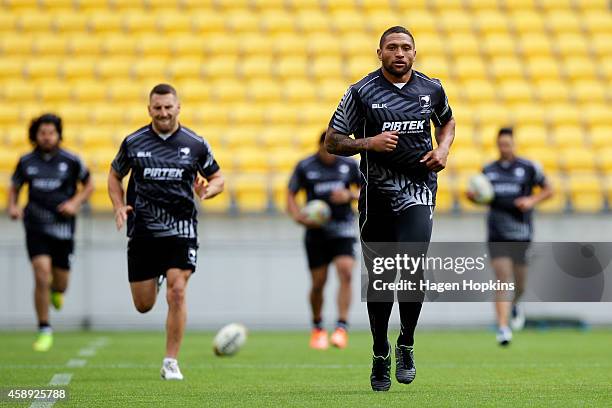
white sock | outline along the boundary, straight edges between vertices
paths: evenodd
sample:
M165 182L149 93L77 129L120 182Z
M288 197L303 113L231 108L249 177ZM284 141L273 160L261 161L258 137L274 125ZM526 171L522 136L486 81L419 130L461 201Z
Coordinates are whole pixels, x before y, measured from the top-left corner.
M167 357L166 356L163 360L163 364L165 365L171 363L177 363L177 360L173 358Z

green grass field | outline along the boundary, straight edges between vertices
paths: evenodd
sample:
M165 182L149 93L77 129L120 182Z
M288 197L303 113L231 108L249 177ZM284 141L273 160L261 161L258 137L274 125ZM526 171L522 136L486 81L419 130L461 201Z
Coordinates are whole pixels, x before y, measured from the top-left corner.
M179 382L164 382L158 377L164 348L164 335L160 332L133 333L61 332L55 334L55 345L51 352L38 354L31 351L32 333L0 332L0 387L40 387L48 384L55 373L72 373L69 401L57 402L56 407L123 407L210 406L391 407L412 406L417 407L532 406L577 407L612 406L612 330L594 330L582 332L575 331L521 332L509 348L503 349L496 345L493 333L485 331L423 331L418 333L416 348L417 378L413 384L406 386L394 382L388 393L372 393L369 383L370 358L370 338L367 332L351 333L349 349L343 350L314 351L307 348L307 332L252 332L245 347L237 356L221 358L214 356L211 349L212 333L187 332L179 362L186 380ZM67 367L70 359L87 360L84 367ZM93 343L96 353L91 356L79 356L79 350L89 349ZM30 406L22 403L11 406Z

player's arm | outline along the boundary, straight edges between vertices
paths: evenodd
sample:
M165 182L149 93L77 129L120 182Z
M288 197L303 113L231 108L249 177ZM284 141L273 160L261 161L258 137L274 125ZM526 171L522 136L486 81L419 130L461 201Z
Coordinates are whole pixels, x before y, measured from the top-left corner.
M129 212L133 211L133 207L126 205L124 200L125 194L122 183L123 177L112 168L109 173L107 185L109 194L114 210L116 224L118 231L126 221Z
M297 193L299 191L293 191L290 187L287 191L287 211L292 218L295 222L304 226L308 228L319 228L320 226L313 222L308 220L301 211L296 199Z
M546 178L543 182L539 191L531 195L517 198L514 203L516 207L520 210L524 212L530 210L536 206L541 202L546 200L553 196L554 192L553 188L549 181Z
M78 212L83 203L86 202L93 192L94 188L92 177L88 177L83 182L82 188L71 198L58 206L58 211L65 216L69 217L71 216L75 216Z
M330 153L343 156L351 156L365 151L390 152L396 148L398 140L398 132L394 131L388 132L383 132L375 136L357 139L353 139L348 135L344 134L330 126L329 126L326 132L325 143L326 150Z
M18 201L19 193L21 189L21 185L16 185L12 182L9 188L8 203L7 210L10 218L13 220L21 219L23 216L23 209L18 205Z
M204 178L200 178L196 180L194 187L195 192L201 200L209 199L214 197L224 191L225 180L221 170L217 170L216 172Z
M446 166L448 155L455 136L455 121L452 116L443 126L437 126L435 129L435 138L437 143L437 147L422 157L420 161L426 165L428 169L437 172L443 170Z

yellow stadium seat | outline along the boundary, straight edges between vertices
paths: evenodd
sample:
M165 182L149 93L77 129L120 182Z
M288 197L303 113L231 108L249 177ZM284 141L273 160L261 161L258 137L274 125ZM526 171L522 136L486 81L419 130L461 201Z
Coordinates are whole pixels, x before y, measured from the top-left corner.
M5 33L10 33L14 32L17 28L17 23L19 19L19 15L15 13L7 12L0 14L0 32Z
M5 34L0 37L0 48L1 54L6 57L21 56L28 57L31 55L33 48L33 37L15 33Z
M72 84L72 98L77 102L82 103L101 102L105 102L108 94L108 85L99 81L95 81L92 79L79 81Z
M522 36L527 33L540 34L545 33L543 18L541 14L533 10L525 9L523 10L518 10L510 14L512 25L516 31L518 33ZM514 1L508 1L507 5L514 3Z
M22 78L24 73L24 62L21 58L7 57L0 57L0 65L2 68L0 71L0 80L17 80Z
M319 99L327 103L333 104L338 103L339 96L346 92L347 86L346 81L330 79L324 79L318 83L316 87L318 91Z
M158 32L160 31L168 35L189 35L192 31L192 18L188 13L173 11L169 11L161 14L156 17L156 25ZM164 3L169 4L165 0Z
M133 63L132 72L133 77L138 80L145 80L158 83L167 82L169 76L166 67L166 60L161 58L149 58L137 60Z
M170 48L171 52L175 58L185 58L200 59L206 55L206 47L205 49L206 42L199 36L190 35L186 36L175 36L170 39Z
M562 10L558 11L553 11L544 15L544 19L546 23L547 28L554 33L579 33L581 30L581 25L577 14L571 10Z
M612 147L610 147L608 143L597 150L597 162L599 170L604 174L608 175L608 176L612 182ZM608 133L606 141L609 142L609 138L610 134ZM612 184L608 186L612 188ZM612 204L612 202L609 203Z
M236 204L239 210L239 211L248 213L255 212L262 212L268 209L268 184L267 177L255 175L240 175L232 178L231 188L236 200Z
M265 11L261 16L261 21L262 29L271 35L286 34L292 34L295 30L295 22L292 14L285 11L275 10Z
M596 55L601 58L612 55L612 29L610 33L600 34L595 35L591 37L590 42L591 47Z
M132 11L125 14L122 19L122 27L129 33L140 36L156 34L158 30L157 23L157 19L155 15L151 13L144 13L141 11L132 12Z
M313 102L317 100L317 94L312 82L303 80L288 80L283 83L284 93L284 97L287 102L292 103Z
M464 0L434 0L430 2L436 10L441 11L449 10L458 11L464 10Z
M516 54L516 38L511 36L507 34L495 33L496 34L486 35L483 42L484 46L484 52L491 57L514 57Z
M568 11L572 10L573 6L573 0L539 0L539 5L544 11L555 10Z
M332 26L330 17L322 11L310 9L305 11L298 11L296 15L296 25L299 30L307 34L320 33L324 33L329 32Z
M612 80L612 57L607 57L609 58L603 58L600 60L599 67L604 77L610 81Z
M143 12L146 6L146 0L109 0L109 5L112 10L121 13L127 12L132 13Z
M475 35L468 32L464 33L461 32L456 34L451 34L449 38L445 41L449 44L451 50L454 56L464 58L468 56L478 57L480 53L480 44L481 42ZM443 52L442 42L440 42L440 47L435 48ZM425 47L424 50L428 50L430 48ZM420 42L416 43L421 46Z
M289 125L279 125L275 126L271 126L263 128L259 136L259 141L265 149L281 147L288 148L293 144L293 139L295 128ZM275 160L277 157L271 156L271 160ZM292 150L290 151L294 152L296 151Z
M551 172L546 174L546 178L552 187L554 192L552 197L538 204L536 208L537 212L558 214L566 211L567 207L566 184L566 179L557 173Z
M550 144L546 129L542 126L535 126L521 125L515 129L516 141L517 145L522 148L526 149L537 148L545 148L550 146Z
M354 11L348 12L336 12L331 15L332 26L334 30L338 33L343 34L350 34L360 31L358 30L366 31L366 17L363 13Z
M90 15L88 22L88 26L90 30L96 33L120 33L123 28L123 24L121 16L117 14L113 13L95 13Z
M137 46L136 39L132 36L128 36L121 34L115 34L104 37L101 44L101 49L104 54L114 57L123 56L130 57L135 55L137 51Z
M71 123L71 126L78 126L91 125L91 112L89 107L83 105L72 103L67 103L56 106L58 107L54 111L68 122ZM41 113L40 107L39 106L35 114L37 115ZM35 116L32 114L27 114L28 117Z
M367 14L367 27L368 31L371 35L375 37L379 37L386 29L392 26L397 25L407 24L407 18L400 14L396 13L386 10L378 10L378 11ZM419 12L423 15L423 10Z
M77 8L79 12L91 13L98 12L102 10L106 11L108 9L109 5L107 0L76 0L74 3Z
M580 175L570 175L568 184L572 207L575 211L586 212L598 212L604 210L604 192L599 178L592 174L582 174Z
M543 107L539 104L520 104L511 107L512 116L513 122L522 125L528 125L539 124L543 123L544 113Z
M225 191L220 194L212 198L200 201L201 208L204 213L211 213L215 214L220 213L226 213L232 210L232 197L230 191L228 191L228 187L226 185ZM231 181L230 184L231 187Z
M560 80L560 73L558 64L553 59L549 58L536 58L538 57L527 60L527 71L531 79L536 81L545 80Z
M229 114L231 123L237 123L247 125L254 125L261 126L264 121L265 110L263 106L251 103L241 103L233 106ZM251 139L252 135L245 135Z
M519 38L519 50L524 56L530 58L535 57L550 58L552 49L550 39L541 32L536 32L523 35Z
M196 34L221 34L225 33L226 28L224 14L209 9L196 12L192 14L192 28Z
M60 60L56 58L39 58L35 59L32 59L26 63L25 68L25 72L30 80L46 80L58 78L60 74L59 68L60 66Z
M178 93L181 100L188 104L197 103L195 104L205 103L209 101L211 96L211 85L205 81L195 79L190 80L184 80L178 83L177 88Z
M203 67L203 71L206 77L211 79L228 78L228 79L235 78L236 72L237 58L234 54L234 56L221 56L209 59L204 61Z
M68 42L68 49L69 53L80 58L92 56L98 56L101 51L101 37L95 36L83 36L77 35L70 38Z
M596 68L594 64L592 59L585 57L570 57L565 60L563 64L567 77L572 80L587 79L594 79L597 77Z
M448 34L465 33L472 34L474 26L474 21L469 13L459 10L450 10L448 11L441 11L437 18L437 24L442 26ZM415 32L418 32L415 27Z
M291 174L289 171L284 173L276 174L272 177L271 181L272 199L273 204L276 211L282 213L286 212L287 200L287 196L288 184Z
M581 148L586 145L581 127L577 126L573 126L559 126L554 128L553 135L553 140L556 146L560 148Z
M127 103L142 103L143 109L148 101L148 95L149 89L143 87L140 83L121 81L113 81L113 82L102 84L107 88L109 100L120 104ZM179 96L182 97L181 89L178 89Z
M489 35L495 33L495 34L508 35L509 29L509 23L507 15L495 10L488 9L480 11L474 15L475 25L478 30L481 34Z
M238 12L233 12L226 15L226 19L227 28L235 33L241 33L258 32L260 29L260 22L257 15L249 12L242 11Z
M297 113L301 119L301 122L308 126L314 126L318 128L316 129L326 128L335 110L337 103L329 106L309 104L301 108ZM339 96L338 101L340 100L341 96Z
M448 164L448 169L461 172L479 172L481 169L484 161L482 151L473 147L460 147L458 146L452 150L452 155L449 155Z
M287 5L284 0L252 0L249 4L256 9L261 11L274 10L283 10Z
M110 58L104 59L99 62L96 67L96 71L98 76L103 79L115 79L119 78L127 80L131 76L131 72L133 64L133 61L121 57L116 58Z
M171 38L164 36L150 35L152 36L146 36L138 39L136 47L137 52L141 58L169 58L172 52L171 43Z
M17 21L17 27L25 34L42 33L48 33L51 27L52 17L50 14L41 12L34 12L32 13L25 13L20 15Z
M52 22L51 24L53 29L60 33L66 34L71 33L84 33L87 29L87 16L83 13L70 12L66 11L61 11L52 15Z
M605 86L605 84L595 80L586 79L578 81L573 84L573 93L576 100L580 103L588 103L595 102L604 104L608 95L608 91Z
M129 104L123 104L124 109L124 113L117 117L117 123L114 125L120 126L125 129L130 133L134 131L151 122L151 119L148 113L146 104L140 103L135 103Z
M593 103L594 104L584 105L582 107L582 111L583 117L586 123L590 126L595 126L610 125L610 112L609 105Z
M578 125L583 116L583 113L577 111L574 106L566 104L555 104L547 107L546 112L549 122L554 125Z
M339 14L342 13L354 13L356 5L354 0L336 0L329 2L324 2L326 8L331 12Z
M224 141L226 145L234 154L234 158L236 166L236 171L240 173L248 172L259 173L264 173L268 171L269 167L269 155L265 152L256 148L257 144L257 135L253 133L257 128L248 128L242 127L228 130L224 136Z
M482 104L480 105L475 105L476 117L478 118L480 125L503 125L509 123L509 119L510 117L508 108L502 106L489 104Z
M205 47L206 53L210 58L215 59L223 57L230 57L235 59L239 53L240 49L240 45L234 36L224 34L222 35L217 35L211 36L209 40L205 42Z
M55 56L62 56L67 53L67 39L62 36L50 36L41 36L35 39L33 43L33 51L36 55L40 57Z
M463 85L463 90L465 95L470 103L493 102L497 99L496 90L490 82L485 80L479 79L467 81Z
M282 98L282 88L278 82L270 79L265 79L257 79L250 81L248 87L247 85L249 99L256 103L271 103L269 102L279 103Z
M386 0L361 0L359 3L365 13L368 14L376 13L381 11L390 12L391 10L391 5L392 1ZM425 8L425 0L419 1L414 1L410 3L411 8Z
M228 113L227 111L227 107L210 101L211 100L202 98L198 104L192 103L192 108L195 114L193 118L196 124L208 126L226 126Z
M96 105L92 110L92 119L95 125L103 125L110 126L119 124L126 121L127 114L124 106L116 105L100 104L102 105Z
M592 34L612 34L612 28L611 26L612 22L612 16L610 16L610 12L606 8L606 11L593 12L589 12L581 16L582 21L586 30Z
M463 80L476 79L485 79L487 75L485 66L481 58L477 57L460 57L455 60L455 66L454 64L455 71L458 77Z
M39 98L41 102L46 104L51 103L64 103L69 101L71 96L71 92L70 87L66 86L65 82L54 80L46 81L38 85L38 92Z
M612 135L612 125L608 124L603 124L605 125L600 125L591 127L589 134L589 138L592 145L595 149L602 149L609 146Z
M590 52L588 43L586 37L578 33L572 34L562 34L556 37L553 41L559 55L560 55L569 59L579 57L587 58Z
M372 57L357 57L359 58L350 59L345 66L347 77L346 76L347 81L346 88L348 88L348 83L354 83L366 76L369 73L374 71L380 67L380 62L376 59ZM417 66L415 68L420 70Z
M314 34L316 35L309 36L308 39L307 49L310 54L316 57L327 56L338 56L342 49L341 44L338 37L330 34Z
M245 100L246 91L243 84L239 83L234 80L220 80L214 82L211 95L213 100L218 101L226 102L243 101Z
M308 126L301 126L295 129L292 135L293 145L306 156L314 153L318 147L319 138L322 132L326 130L326 125L318 126L314 122ZM328 116L332 116L326 112L325 112Z
M343 55L348 59L363 58L369 58L377 61L376 48L376 42L371 36L364 34L354 33L352 34L344 35L341 40L341 46ZM369 47L365 45L371 45Z
M455 138L453 142L453 150L455 147L466 148L472 148L476 147L480 145L480 138L476 137L476 133L475 129L473 125L469 123L465 123L461 124L457 123L455 130Z
M94 149L105 148L107 149L118 148L120 142L119 137L115 134L117 133L114 127L102 126L104 127L85 127L78 132L78 139L80 147L84 149Z
M216 0L181 0L180 5L188 12L192 13L193 12L213 10L216 5Z
M288 173L292 171L299 160L301 160L303 157L302 153L291 148L287 147L276 147L278 148L269 149L270 159L270 168L272 172L277 173Z
M90 58L77 59L69 58L70 59L63 60L60 67L61 77L69 81L88 79L93 79L95 75L95 60Z
M277 37L272 45L272 49L274 53L278 55L283 57L290 56L305 56L307 49L307 40L302 36L295 35L288 34Z
M13 105L9 105L4 107L0 111L0 124L3 126L11 126L16 124L20 122L20 111L18 107ZM26 119L28 118L23 118Z
M259 34L248 34L239 40L241 45L240 49L242 54L250 57L254 56L265 57L270 57L270 51L269 49L270 39L268 36Z
M238 11L245 12L250 8L251 0L216 0L215 4L224 12Z
M412 10L408 8L404 10L402 15L397 17L400 18L399 22L406 26L410 27L411 32L415 35L415 39L418 45L418 36L427 33L433 33L437 32L436 26L437 28L440 24L440 23L432 12L423 9L419 10ZM390 20L381 31L376 33L379 37L384 30L390 27L394 23ZM465 29L466 22L463 18L458 25L463 24ZM449 14L446 19L450 19L451 14ZM457 29L463 32L468 30Z
M523 69L523 65L516 58L512 57L501 57L491 60L491 69L493 74L497 81L516 80L520 80L524 78Z
M520 79L512 79L507 81L503 81L500 85L500 94L507 104L520 104L532 102L534 98L531 87L527 81Z
M267 105L266 110L266 119L269 124L275 125L293 125L297 123L299 111L294 107L284 103L272 103Z
M535 90L537 95L541 102L543 102L547 104L552 103L559 103L568 102L570 94L569 92L569 88L566 83L559 81L555 81L547 80L545 81L541 81L535 84Z
M250 57L242 60L238 67L239 69L240 76L246 79L265 78L269 78L272 72L273 62L272 58L268 55L269 56L260 56Z
M310 67L311 71L313 77L319 80L328 79L341 79L343 76L343 67L338 57L323 57L323 58L315 58Z
M549 146L545 147L528 147L524 149L520 149L525 152L524 156L539 163L543 168L545 173L558 172L560 167L559 162L559 153L553 150ZM521 142L521 147L523 144Z
M417 58L415 63L416 69L423 72L423 73L431 78L436 78L442 80L444 87L448 85L448 80L451 76L448 61L443 57L428 57L426 56L422 58ZM372 71L376 68L380 67L380 62L377 62L370 71ZM482 79L480 78L466 78L464 79ZM364 73L361 77L365 76Z
M170 61L167 67L168 76L174 81L188 79L198 80L201 78L203 69L203 62L200 58L190 57L188 58L175 58Z

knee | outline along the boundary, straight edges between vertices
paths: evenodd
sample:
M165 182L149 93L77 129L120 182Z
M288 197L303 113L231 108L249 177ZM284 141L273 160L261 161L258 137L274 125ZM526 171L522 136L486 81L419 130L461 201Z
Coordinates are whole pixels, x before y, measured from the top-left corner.
M184 303L185 299L185 287L176 285L168 288L167 293L167 301L170 306L180 306Z
M151 310L153 307L153 303L148 301L140 300L135 299L134 302L135 307L137 311L144 314Z
M351 283L351 278L352 274L350 269L345 269L347 270L339 270L339 280L341 285L350 285Z
M49 291L51 285L49 277L46 274L42 273L37 273L35 277L35 283L37 288Z

